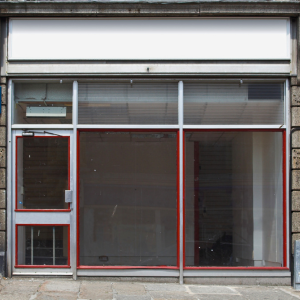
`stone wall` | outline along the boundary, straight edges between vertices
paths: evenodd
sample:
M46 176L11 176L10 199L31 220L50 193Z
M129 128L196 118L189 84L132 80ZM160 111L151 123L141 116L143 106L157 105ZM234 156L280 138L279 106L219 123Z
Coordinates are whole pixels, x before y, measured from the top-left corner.
M0 276L5 274L5 268L6 246L6 123L7 125L6 118L6 77L1 77L0 84L2 88L2 108L0 118Z
M291 133L291 165L292 169L291 174L291 201L292 223L292 253L294 253L294 241L300 239L300 86L297 85L297 81L292 80L291 93L291 106L292 120L291 124L292 128Z

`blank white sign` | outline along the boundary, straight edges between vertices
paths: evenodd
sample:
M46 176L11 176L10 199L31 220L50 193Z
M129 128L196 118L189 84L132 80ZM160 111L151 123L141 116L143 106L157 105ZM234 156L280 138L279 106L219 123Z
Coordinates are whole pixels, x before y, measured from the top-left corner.
M26 60L64 60L68 59L73 60L177 60L220 59L290 59L290 29L289 19L285 18L275 19L236 19L225 19L96 19L85 20L81 19L10 19L9 44L9 59Z

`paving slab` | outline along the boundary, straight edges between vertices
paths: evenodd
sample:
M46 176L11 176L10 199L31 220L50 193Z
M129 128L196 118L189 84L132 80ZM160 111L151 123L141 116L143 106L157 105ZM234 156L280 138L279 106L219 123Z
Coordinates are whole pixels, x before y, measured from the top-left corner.
M145 295L146 293L145 287L143 284L137 283L114 283L113 282L112 287L117 294L128 295Z
M0 299L3 300L31 300L32 294L20 293L1 293L0 295Z
M195 295L192 295L186 292L168 292L158 291L160 292L154 291L150 291L149 294L151 295L152 299L161 299L180 300L187 300L187 299L191 300L195 300L199 299L199 296Z
M240 295L239 292L232 288L224 286L194 286L188 285L190 286L186 286L191 293L196 294L218 294L222 295L231 294Z
M202 295L197 298L197 299L202 300L248 300L248 298L238 295L216 295L210 294L212 295ZM259 298L257 298L257 300L262 300Z
M184 285L174 284L145 284L145 289L148 291L172 291L172 292L176 291L180 292L184 292L186 291L186 287Z
M74 292L39 292L39 293L30 299L31 300L77 300L78 298L78 294Z
M300 291L295 290L289 286L261 286L257 285L251 286L245 286L237 285L233 286L219 285L211 285L189 284L181 285L173 283L166 283L130 282L110 281L98 279L97 280L81 279L75 281L70 278L24 278L16 277L12 279L1 279L0 286L0 299L3 300L221 300L293 300L300 299Z
M64 279L66 280L47 280L43 283L39 289L40 292L70 292L79 293L80 281L68 280Z
M300 299L300 290L296 290L290 286L288 287L279 287L278 289L282 291L287 294L291 295L297 298L298 299Z
M36 292L44 281L42 280L22 279L9 279L3 280L2 278L1 282L2 288L1 293L11 293L18 292L22 291L22 293L27 294L31 294Z
M236 287L236 290L245 298L251 300L258 300L256 299L265 300L282 300L282 299L286 300L297 299L296 297L276 288L266 287L259 287L254 286L250 287Z
M103 300L112 300L113 296L112 283L108 282L90 281L82 281L80 286L79 299L83 299L96 300L100 299Z
M147 295L140 295L136 296L130 295L118 295L114 297L114 299L119 300L152 300L151 296Z

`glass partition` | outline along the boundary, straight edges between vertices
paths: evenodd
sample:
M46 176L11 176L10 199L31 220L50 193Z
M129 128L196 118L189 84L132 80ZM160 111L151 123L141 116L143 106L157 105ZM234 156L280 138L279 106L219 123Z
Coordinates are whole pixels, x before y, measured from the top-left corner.
M131 84L129 80L125 83L79 83L79 95L78 120L79 124L169 124L178 124L178 87L177 83L140 83L133 81Z
M14 82L14 91L13 124L72 124L72 83L46 83L42 82L38 83L23 82Z
M79 211L80 225L80 265L97 266L177 266L177 136L175 132L80 132L80 175L80 207Z
M251 132L245 131L239 132L205 131L203 132L187 132L185 141L186 145L185 169L186 175L186 192L185 196L186 224L186 266L231 266L279 267L283 266L283 215L282 140L282 132Z

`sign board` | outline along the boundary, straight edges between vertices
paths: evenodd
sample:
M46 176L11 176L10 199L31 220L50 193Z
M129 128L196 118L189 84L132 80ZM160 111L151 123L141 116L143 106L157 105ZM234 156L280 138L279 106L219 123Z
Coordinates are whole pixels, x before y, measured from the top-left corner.
M9 60L251 60L264 59L281 60L290 59L290 22L288 18L230 18L168 19L52 19L33 19L11 18L9 22Z

